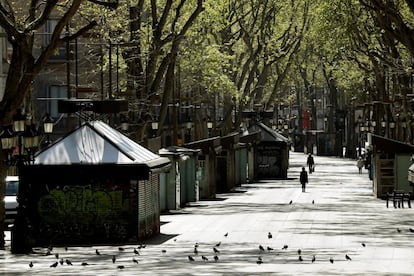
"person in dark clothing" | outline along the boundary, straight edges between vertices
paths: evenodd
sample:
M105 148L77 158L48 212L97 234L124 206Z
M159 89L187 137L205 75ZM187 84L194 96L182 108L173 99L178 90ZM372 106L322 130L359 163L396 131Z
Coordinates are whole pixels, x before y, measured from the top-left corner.
M314 170L314 159L311 153L309 153L307 160L307 164L309 168L309 173L311 174Z
M308 184L308 174L306 170L305 171L305 167L302 167L302 171L300 173L300 182L302 186L302 192L305 192L306 184L307 182Z

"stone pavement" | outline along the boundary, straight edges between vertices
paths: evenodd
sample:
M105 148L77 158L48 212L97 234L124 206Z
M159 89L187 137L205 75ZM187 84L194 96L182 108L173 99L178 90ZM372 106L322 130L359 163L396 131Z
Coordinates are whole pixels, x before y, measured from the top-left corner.
M55 269L49 266L58 260L53 255L43 256L39 254L23 255L12 255L9 250L0 251L0 274L13 275L35 274L40 275L130 275L135 274L170 275L414 275L414 234L408 230L414 226L414 209L407 208L403 209L386 208L385 202L372 196L372 185L367 176L367 171L359 175L355 160L315 156L316 171L312 174L306 192L302 193L298 179L299 171L306 161L306 154L291 152L288 180L276 180L245 184L228 194L219 194L215 200L194 202L185 208L161 217L161 235L146 242L145 248L138 249L139 255L134 253L135 245L124 245L121 251L115 246L70 247L67 251L63 248L55 248L52 253L58 253L60 258L72 260L73 265L58 265ZM95 255L95 249L101 251L100 255ZM116 262L112 263L112 256L116 256ZM299 249L303 261L299 260ZM82 267L82 261L89 264ZM189 261L190 255L195 261ZM33 268L28 266L33 261Z

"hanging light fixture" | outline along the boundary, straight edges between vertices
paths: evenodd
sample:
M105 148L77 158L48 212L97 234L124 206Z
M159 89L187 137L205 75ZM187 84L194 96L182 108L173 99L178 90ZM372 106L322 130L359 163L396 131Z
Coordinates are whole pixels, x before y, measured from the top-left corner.
M44 133L49 134L51 134L53 132L54 124L53 120L50 115L51 114L47 113L43 124L44 129Z
M18 109L16 114L13 117L13 129L16 133L20 133L24 132L25 128L26 120L26 116L23 114L21 109Z

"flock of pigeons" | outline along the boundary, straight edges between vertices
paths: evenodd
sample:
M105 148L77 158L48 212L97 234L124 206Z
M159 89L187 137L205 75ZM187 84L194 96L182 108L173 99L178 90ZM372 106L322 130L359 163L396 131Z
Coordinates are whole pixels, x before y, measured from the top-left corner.
M72 261L68 258L64 258L58 253L53 253L53 247L49 246L44 256L50 256L54 255L55 260L50 266L50 268L54 268L65 265L69 266L73 266ZM128 253L127 250L131 250L131 255L133 252L133 256L130 261L135 264L137 264L140 262L136 257L141 255L140 251L146 247L146 245L139 245L138 247L134 247L130 248L118 247L118 252L116 253L124 252ZM193 254L187 256L189 262L194 262L201 257L201 261L206 262L210 261L209 257L204 254L201 254L199 247L199 243L194 243ZM259 265L264 263L264 253L274 251L274 248L267 246L258 245L258 255L256 262ZM212 256L212 261L216 262L220 262L220 257L221 249L219 249L222 243L218 241L212 248L213 258ZM108 261L112 261L114 265L117 261L117 254L102 253L96 248L94 254L98 256L108 256ZM297 249L297 262L304 262L304 258L301 249ZM86 261L77 263L77 265L86 266L91 265ZM351 257L346 253L343 260L352 261ZM290 248L288 245L284 245L281 249L282 251L286 251ZM121 270L125 268L125 265L120 264L115 267ZM316 261L316 256L312 254L311 263L313 263ZM267 235L268 239L272 239L273 237L270 231ZM34 263L32 260L29 264L30 269L34 267ZM329 262L333 264L334 262L334 258L330 256ZM168 251L164 249L160 252L164 254ZM225 233L224 237L228 237L229 233ZM65 247L65 252L67 252L69 248ZM365 247L365 243L360 244ZM409 229L412 230L414 233L414 229Z
M62 267L64 265L73 266L73 265L72 261L68 258L62 258L60 254L58 253L52 253L53 251L53 247L49 246L44 256L47 256L54 255L56 261L52 263L49 267L51 268L55 268L59 266L59 263ZM147 245L139 245L136 249L134 246L132 252L136 255L140 255L140 250L147 247L145 246ZM110 256L110 260L115 264L117 260L117 254L104 254ZM95 255L99 256L104 255L97 249L95 249ZM91 265L87 262L80 262L81 267L82 266L88 266ZM123 252L127 250L123 247L118 247L118 252ZM140 262L134 257L133 256L132 261L133 263L137 264ZM34 267L34 262L32 261L30 262L29 263L29 267L32 268ZM123 269L126 267L123 265L117 265L118 270L119 269ZM65 252L67 252L69 247L65 247ZM166 250L162 250L163 253L166 253Z
M53 254L56 260L50 265L50 268L55 268L59 266L59 263L62 267L63 265L72 266L73 264L71 260L67 258L62 258L59 253L52 253L54 248L50 245L44 255L48 256ZM210 261L209 257L208 257L200 252L198 243L194 243L193 254L187 256L189 262L194 262L201 257L201 261L206 262ZM265 247L259 244L258 249L258 255L256 262L259 265L264 263L264 254L274 251L274 248L267 246ZM212 260L219 263L221 250L219 249L222 243L218 242L212 247L212 251L213 255ZM139 264L139 260L134 256L140 256L140 250L146 248L146 245L139 245L137 248L133 247L131 253L133 253L134 257L131 258L131 262L135 264ZM97 249L95 249L95 254L99 256L101 255L108 256L108 262L109 260L109 256L114 265L117 261L117 254L109 254L107 253L103 254ZM305 262L301 249L297 249L297 262ZM352 261L352 258L346 253L343 260L348 261ZM281 251L288 251L289 246L285 244L282 246ZM316 255L312 255L309 262L313 263L316 262ZM118 247L118 253L128 250L123 247ZM125 268L125 266L119 263L116 267L121 270ZM267 238L272 240L273 236L272 233L268 231ZM330 256L329 261L332 265L335 262L334 258ZM84 262L80 262L80 266L87 266L91 264ZM32 260L29 264L29 267L32 268L35 266ZM409 228L408 231L414 233L414 228ZM361 243L361 247L366 247L366 243ZM165 254L168 251L164 249L160 251ZM228 232L224 234L225 239L229 234ZM397 228L397 232L401 233L401 229ZM65 251L69 251L67 247L65 247ZM292 204L291 200L288 204ZM314 201L311 202L314 204Z
M260 245L258 246L259 250L259 255L257 258L256 263L260 265L264 263L262 253L274 251L274 248L268 246L265 248L264 246ZM194 246L194 255L188 255L188 259L190 262L194 262L199 254L199 250L198 249L199 245L197 242ZM214 256L214 260L216 263L219 259L218 255L221 251L217 248L221 245L221 242L218 242L213 248ZM299 262L303 262L304 260L302 256L302 250L298 248L297 253ZM352 258L347 254L345 254L344 259L351 262ZM206 261L210 260L204 255L201 255L201 256L202 261ZM269 231L267 235L268 239L272 239L273 237L272 233L270 232ZM316 256L312 254L311 263L313 263L316 261ZM288 250L289 246L285 244L281 249L282 250ZM330 256L329 261L329 262L333 264L334 262L334 258ZM366 247L366 243L361 243L362 247ZM227 237L229 233L227 233L223 236Z

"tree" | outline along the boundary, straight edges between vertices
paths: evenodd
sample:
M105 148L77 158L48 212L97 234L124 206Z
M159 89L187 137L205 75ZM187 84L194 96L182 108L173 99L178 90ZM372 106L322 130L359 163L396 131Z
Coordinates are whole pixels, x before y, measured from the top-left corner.
M18 108L22 106L25 98L30 92L31 85L36 76L42 69L58 47L63 43L73 40L83 34L98 24L95 20L85 21L84 25L71 35L63 35L66 26L70 24L71 20L86 1L87 0L60 1L56 0L46 1L31 0L30 2L26 1L4 1L0 2L0 25L4 30L7 36L7 41L11 44L12 50L6 82L4 95L0 102L0 132L6 126L10 124L13 116ZM35 50L39 43L35 34L39 29L43 28L52 15L59 18L56 26L47 45L37 54ZM4 247L4 205L1 203L0 212L0 247ZM6 166L0 166L0 198L4 198L5 188L4 180L7 170ZM116 8L118 5L118 1L110 1L90 0L95 5L111 8ZM3 152L0 152L0 159L4 160Z
M399 1L389 0L360 0L361 4L368 9L373 11L376 18L377 25L385 31L389 36L398 41L406 47L411 54L411 56L414 56L414 22L412 18L414 14L414 3L410 0Z
M153 0L149 1L140 0L138 1L126 1L121 4L121 12L115 14L107 13L102 15L106 24L102 26L101 36L106 40L110 40L123 45L121 54L126 65L126 81L125 94L129 101L129 117L135 126L136 139L142 141L146 138L148 123L152 120L159 120L159 129L163 128L167 115L168 107L174 97L175 82L177 68L176 64L181 46L191 28L195 23L204 9L202 0L186 0L174 1L170 0L162 1ZM161 103L159 113L155 114L154 105ZM87 13L98 13L88 9Z

